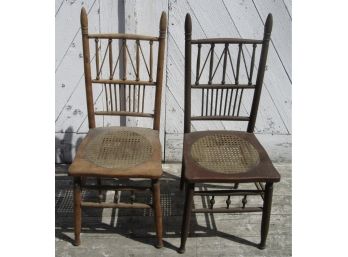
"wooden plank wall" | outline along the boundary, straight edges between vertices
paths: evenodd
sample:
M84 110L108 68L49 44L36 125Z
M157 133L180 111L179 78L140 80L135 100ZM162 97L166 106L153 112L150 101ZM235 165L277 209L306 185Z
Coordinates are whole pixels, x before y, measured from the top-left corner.
M262 93L256 128L257 135L274 161L291 161L291 87L292 82L291 57L291 0L187 0L146 1L126 0L117 1L109 0L56 0L56 162L70 162L74 155L76 147L88 131L86 112L82 59L82 50L79 23L79 15L81 7L85 6L89 13L90 31L101 32L121 32L157 35L159 18L162 10L166 11L169 17L165 77L162 104L162 114L161 119L162 125L161 136L163 155L166 161L180 161L182 152L184 91L184 21L186 13L191 13L193 28L193 38L218 37L237 37L262 38L264 20L269 12L273 13L274 22L264 86ZM192 130L213 129L245 129L244 124L227 122L197 122L193 125ZM127 118L127 125L134 126L148 126L149 122L142 119ZM119 125L119 120L101 117L97 124L105 126ZM102 108L98 101L97 108Z

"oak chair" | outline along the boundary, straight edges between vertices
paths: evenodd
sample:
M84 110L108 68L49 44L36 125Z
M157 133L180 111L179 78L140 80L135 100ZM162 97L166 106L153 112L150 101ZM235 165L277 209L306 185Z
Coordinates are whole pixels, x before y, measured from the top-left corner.
M192 26L191 17L187 13L185 21L185 91L184 138L183 157L180 187L186 189L183 219L182 223L180 253L185 252L185 245L189 230L191 213L215 213L262 212L261 239L259 248L264 250L269 226L273 189L273 182L280 182L280 176L274 167L266 152L253 133L260 99L272 26L272 14L268 15L265 25L263 40L232 38L223 38L191 39ZM226 130L222 131L201 131L191 132L191 121L208 121L210 120L217 121L242 121L247 122L247 132ZM230 185L227 190L195 190L195 183L226 183ZM203 196L211 196L209 207L192 209L194 195ZM263 198L263 207L246 207L247 195L258 195ZM226 207L214 208L215 196L227 196ZM231 207L231 196L243 197L241 207ZM252 183L256 184L256 190L238 189L240 183ZM256 75L254 71L257 57L256 51L259 45L259 61ZM198 104L199 108L199 115L193 116L191 112ZM199 92L195 100L195 105L191 107L192 94ZM200 60L204 46L208 53L205 59ZM207 67L206 76L208 81L201 83L205 67ZM193 48L197 56L196 63L192 64ZM221 81L216 79L217 73L221 73ZM192 74L195 78L195 83L190 82ZM217 64L214 64L214 56L218 56ZM244 83L241 73L244 68ZM221 48L221 54L217 52L217 48ZM247 104L251 105L250 110L246 108ZM192 73L192 67L197 70Z
M89 207L106 208L152 208L154 212L157 238L157 247L162 247L162 216L160 202L160 184L159 180L162 174L161 161L161 147L159 139L161 101L163 74L166 28L167 24L166 13L161 14L158 37L126 34L92 34L88 32L88 20L86 10L82 7L81 14L81 23L85 82L88 116L89 132L80 145L75 158L69 169L69 174L74 180L74 217L75 245L80 245L81 217L81 208ZM96 127L96 115L121 116L132 116L153 118L153 128L125 127ZM103 190L115 190L115 195L120 191L131 191L132 195L129 203L122 203L117 199L113 202L105 202L103 194ZM151 185L145 186L112 185L103 183L102 178L115 180L120 179L136 179L140 178L151 181ZM136 203L134 191L141 192L148 191L152 192L152 204L144 203ZM81 189L97 190L99 197L99 201L82 201ZM97 95L93 95L94 91L98 86L100 90L99 95L103 95L104 110L97 110L95 104ZM146 93L150 90L154 91L153 113L146 112L145 100L152 99ZM157 64L157 71L153 70L154 62L153 58L155 43L158 47ZM87 177L97 178L97 183L87 183ZM95 72L92 76L91 61L95 63ZM130 72L127 68L132 68L133 77L126 79ZM142 79L141 67L145 70L146 79ZM133 59L131 54L133 48L136 53ZM118 79L116 71L118 66L120 70ZM90 41L95 44L95 48L90 46ZM90 52L94 50L92 58ZM105 51L102 50L103 42ZM118 51L113 50L118 47Z

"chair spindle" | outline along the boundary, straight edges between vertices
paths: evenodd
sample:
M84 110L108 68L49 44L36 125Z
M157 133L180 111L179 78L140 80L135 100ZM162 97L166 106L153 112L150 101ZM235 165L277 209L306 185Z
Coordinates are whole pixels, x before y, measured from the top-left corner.
M140 43L138 39L136 42L136 81L139 81L140 79L140 52L139 54L140 50Z
M150 47L150 59L149 63L150 67L149 76L149 81L152 82L153 80L153 41L149 41Z
M113 78L112 70L113 68L113 63L112 48L112 39L109 39L108 43L109 53L109 72L110 74L109 79L112 80Z
M250 75L248 83L250 85L252 85L253 72L254 68L255 60L255 54L257 45L255 44L253 44L253 49L251 61L250 68Z
M100 77L99 76L99 43L98 43L99 41L96 37L95 42L95 48L96 56L95 55L96 62L96 78L98 81Z

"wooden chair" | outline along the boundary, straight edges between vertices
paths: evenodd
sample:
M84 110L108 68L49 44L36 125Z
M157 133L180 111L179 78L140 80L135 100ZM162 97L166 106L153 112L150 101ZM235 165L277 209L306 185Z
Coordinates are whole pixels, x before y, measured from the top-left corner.
M227 38L212 38L191 40L192 27L191 18L187 13L185 23L185 105L183 158L180 188L186 187L185 202L182 226L180 253L185 252L185 245L189 229L191 213L209 213L262 212L261 238L260 249L264 249L270 221L273 183L280 181L280 175L273 166L266 152L253 133L255 125L258 108L265 70L268 49L272 27L272 14L268 15L265 25L263 40ZM203 131L191 132L191 121L244 121L248 122L247 131ZM195 183L234 183L226 190L211 190L203 191L195 190ZM203 196L212 196L209 208L192 209L194 195ZM260 195L263 200L263 207L246 207L247 195ZM197 61L195 65L195 82L191 84L191 56L193 47L197 47ZM226 207L214 208L215 196L227 196ZM231 196L243 196L242 207L230 208ZM256 82L253 81L253 71L255 66L257 45L262 47L259 53L259 62L256 77ZM247 115L241 115L243 109L246 105L243 101L243 96L250 95L251 111L246 111ZM239 183L251 183L257 185L255 190L238 189ZM201 77L205 67L208 68L206 84L201 83ZM203 47L208 47L206 60L201 62L201 54ZM193 116L190 107L197 109L197 105L201 107L199 111L200 115ZM245 75L246 83L241 83L241 67L245 68ZM195 99L195 105L191 106L191 100L194 92L198 92L199 97ZM222 79L215 83L219 63ZM227 83L227 67L232 74L231 79L232 83ZM220 57L215 66L214 61L215 55ZM233 50L238 60L233 63ZM221 55L217 53L216 48L222 48ZM246 63L248 52L250 63ZM247 46L249 51L245 52Z
M88 29L88 20L86 10L82 7L81 14L81 22L85 81L88 115L89 132L80 145L75 158L69 169L69 175L74 177L74 217L75 245L80 245L81 217L81 208L86 207L109 208L152 208L154 212L157 238L157 247L162 247L162 216L160 202L160 185L159 180L162 174L161 161L161 147L159 139L160 117L165 45L165 39L167 22L165 11L161 16L159 28L159 37L125 34L89 34ZM133 116L153 118L153 129L134 127L96 127L95 115L128 116ZM150 186L103 185L101 178L131 179L140 178L152 180ZM131 191L132 195L130 203L122 203L117 200L110 203L103 201L102 190ZM151 191L153 200L152 204L134 202L134 191ZM95 98L92 91L98 86L105 99L106 110L98 111L94 105ZM99 191L99 201L88 202L81 199L81 192L83 188ZM151 89L155 91L154 107L154 113L146 113L145 99L152 97L145 96L147 91ZM92 58L96 65L95 76L92 77L90 50L90 40L95 41L95 54ZM155 82L153 78L153 69L154 63L153 59L154 45L158 46L157 72ZM148 79L141 80L140 66L146 67ZM135 79L128 79L127 63L133 68ZM116 66L120 67L123 62L123 69L120 73L121 78L117 79L115 74ZM87 177L97 177L97 184L85 183ZM135 61L132 60L130 51L132 43L135 49ZM119 47L118 56L112 52L117 46L117 42ZM148 49L149 57L145 58L144 45ZM101 50L102 40L106 49L103 54ZM108 69L103 76L103 67Z

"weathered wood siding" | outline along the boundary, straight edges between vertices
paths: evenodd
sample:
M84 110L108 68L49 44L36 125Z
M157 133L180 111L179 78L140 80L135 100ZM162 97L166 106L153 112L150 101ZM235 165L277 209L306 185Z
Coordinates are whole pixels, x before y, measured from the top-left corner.
M99 32L121 32L157 35L160 15L163 10L168 13L168 33L165 76L162 102L161 131L161 140L163 147L163 156L166 161L177 161L181 160L183 124L184 88L184 19L187 12L191 14L193 26L193 38L218 37L237 37L262 38L264 20L269 12L273 13L274 24L268 59L267 67L255 131L274 161L291 161L291 85L292 81L291 56L291 0L237 0L233 1L223 0L191 0L187 1L175 0L150 0L142 1L130 0L124 1L102 0L56 0L56 162L70 162L74 155L77 146L87 132L87 113L84 86L82 58L82 50L79 17L81 7L85 6L89 13L89 25L90 31ZM193 124L193 130L212 129L245 129L244 123L221 122L197 122ZM127 118L127 125L134 126L152 126L148 119ZM101 117L97 121L98 125L108 126L120 124L119 118ZM102 109L101 102L98 98L97 107Z

